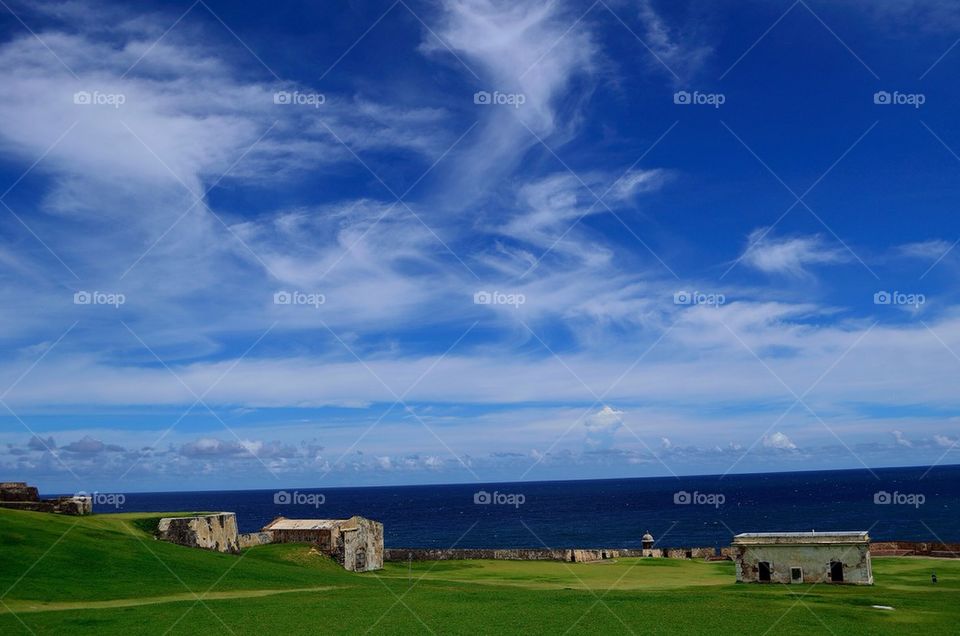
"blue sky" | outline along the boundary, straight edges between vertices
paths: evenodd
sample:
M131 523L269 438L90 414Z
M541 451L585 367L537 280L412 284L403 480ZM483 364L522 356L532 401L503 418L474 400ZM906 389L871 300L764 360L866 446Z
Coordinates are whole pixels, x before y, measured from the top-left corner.
M48 491L394 484L665 475L957 463L960 318L958 311L960 132L957 122L960 8L936 0L860 1L663 2L652 0L536 3L483 0L254 4L216 1L151 3L5 2L0 13L0 295L0 477L35 481Z

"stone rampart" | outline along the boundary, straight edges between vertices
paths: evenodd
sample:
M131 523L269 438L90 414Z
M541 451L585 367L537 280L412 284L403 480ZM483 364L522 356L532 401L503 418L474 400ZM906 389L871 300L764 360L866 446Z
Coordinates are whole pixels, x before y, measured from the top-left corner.
M160 520L156 533L157 538L181 545L229 553L238 553L241 548L235 514L226 512L200 516L164 518Z
M622 549L595 548L585 549L552 549L540 548L518 549L450 549L416 548L387 548L384 555L386 561L486 560L564 561L569 562L594 562L609 559L635 557L657 557L686 559L690 558L697 559L715 558L715 548L642 549L638 548Z

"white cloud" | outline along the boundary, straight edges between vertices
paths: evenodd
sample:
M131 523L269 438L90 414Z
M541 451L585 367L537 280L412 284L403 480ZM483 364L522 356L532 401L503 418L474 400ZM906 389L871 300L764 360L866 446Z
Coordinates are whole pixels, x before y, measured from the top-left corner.
M901 431L897 430L894 430L890 432L893 436L897 445L903 447L909 448L913 446L913 444L910 440L906 439Z
M762 443L765 448L780 450L796 450L797 446L792 442L788 436L781 432L776 432L771 435L764 437Z
M957 440L953 438L946 436L937 434L933 436L935 443L939 446L944 447L951 448L957 445Z
M909 243L901 245L897 247L897 253L902 256L915 259L929 261L936 261L942 258L954 247L954 243L938 239L932 239L926 241Z
M586 430L586 442L588 447L596 449L603 449L610 448L618 431L623 427L622 417L624 412L609 406L604 406L601 410L587 417L584 422Z
M519 108L484 105L475 106L482 123L463 155L470 158L456 166L460 176L451 187L451 197L458 201L488 192L487 186L511 170L523 159L524 151L539 144L535 135L547 140L576 121L575 110L564 104L561 112L560 97L577 98L566 91L576 79L588 79L596 72L598 49L585 21L570 29L577 16L565 11L562 3L545 3L526 0L443 0L440 24L435 27L436 34L479 76L477 90L523 95L525 101ZM459 64L432 33L425 32L421 47L424 51L445 57L453 64ZM464 102L472 101L472 95L462 95ZM581 97L589 93L580 90Z
M798 276L808 275L809 266L847 262L849 259L845 251L840 248L828 245L819 235L783 238L775 238L771 236L768 229L758 229L749 234L747 247L741 257L743 262L765 273Z
M675 29L670 27L655 9L651 0L638 0L639 14L645 28L643 40L656 57L649 64L652 68L663 69L676 81L688 80L698 71L712 51L712 47L700 44L695 44L696 36L690 32L680 33Z

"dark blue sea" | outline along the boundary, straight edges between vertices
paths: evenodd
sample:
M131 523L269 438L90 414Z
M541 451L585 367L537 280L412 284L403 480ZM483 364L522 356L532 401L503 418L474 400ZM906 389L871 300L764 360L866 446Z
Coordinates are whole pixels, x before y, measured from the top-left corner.
M386 547L554 547L639 547L642 534L650 530L661 547L727 546L734 532L868 530L875 540L919 540L960 542L960 465L931 468L892 468L868 470L822 471L739 475L509 483L269 490L144 493L127 493L122 507L96 502L97 513L144 511L235 511L242 532L255 531L279 515L294 518L346 518L357 513L384 523Z

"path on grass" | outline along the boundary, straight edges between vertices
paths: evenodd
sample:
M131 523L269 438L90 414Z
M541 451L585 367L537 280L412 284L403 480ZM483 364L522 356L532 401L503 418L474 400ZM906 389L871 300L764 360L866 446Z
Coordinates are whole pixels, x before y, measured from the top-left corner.
M262 597L291 593L320 592L337 589L333 586L284 589L245 590L199 593L188 592L161 596L110 600L104 601L85 601L51 602L6 599L0 606L0 615L8 613L20 613L117 608L190 601L204 601Z

